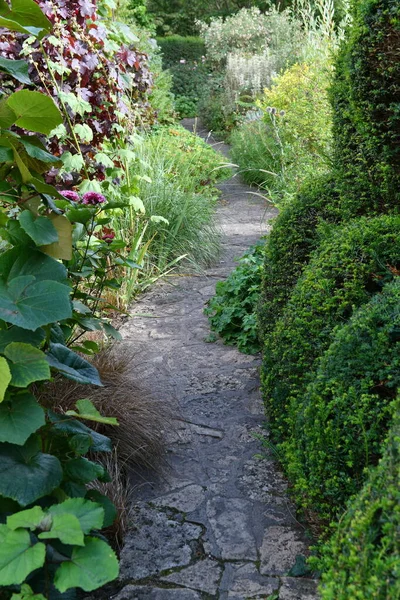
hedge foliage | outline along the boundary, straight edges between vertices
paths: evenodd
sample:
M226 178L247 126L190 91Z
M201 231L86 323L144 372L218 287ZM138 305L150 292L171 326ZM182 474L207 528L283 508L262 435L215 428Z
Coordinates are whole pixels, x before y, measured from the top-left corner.
M386 444L383 457L378 466L372 470L367 481L358 496L351 503L335 534L325 548L324 555L318 566L323 572L321 591L322 600L397 600L400 596L400 484L400 421L399 416L400 402L397 402L397 414Z
M313 250L315 250L319 243L318 226L323 220L336 222L340 220L340 215L335 204L337 197L334 178L329 175L315 180L309 180L291 202L284 207L277 218L266 245L262 292L258 310L258 321L261 338L272 332L277 320L281 315L287 301Z
M354 214L378 213L400 208L400 103L400 63L398 55L400 40L400 3L396 0L364 0L354 2L354 23L346 44L342 47L337 66L335 82L330 92L334 111L335 162L343 192L342 207L345 218Z
M200 61L205 54L206 53L205 44L202 38L193 36L185 37L177 35L173 35L165 38L157 37L157 42L163 54L163 65L165 69L167 69L183 60L191 62Z
M397 390L400 384L400 278L396 277L368 302L360 307L346 324L338 327L334 334L332 343L319 360L311 381L296 407L297 415L292 414L295 437L285 445L289 472L295 481L296 489L299 495L307 494L309 501L328 517L341 513L349 497L358 492L364 480L364 469L376 463L381 454L381 444L384 439L393 415Z
M315 360L330 344L333 329L351 317L355 307L368 302L372 294L379 291L383 283L393 278L392 269L399 267L400 247L400 216L382 216L371 219L365 218L357 219L332 231L331 226L325 233L325 239L309 263L295 287L282 315L271 334L267 337L264 350L263 384L268 411L272 419L271 427L279 439L289 434L297 436L296 419L299 394L303 393Z

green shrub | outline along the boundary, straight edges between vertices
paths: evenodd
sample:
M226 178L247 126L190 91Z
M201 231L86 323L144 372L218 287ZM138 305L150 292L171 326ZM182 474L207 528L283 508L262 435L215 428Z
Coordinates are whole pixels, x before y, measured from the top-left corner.
M337 196L334 177L326 176L315 180L308 180L299 193L281 210L267 239L265 250L265 258L262 288L258 311L258 319L261 339L271 333L277 320L281 315L286 303L312 252L317 247L319 240L317 233L318 225L324 220L336 222L340 219L340 213L336 208Z
M378 466L370 472L368 480L356 498L352 500L345 515L337 526L337 530L324 549L323 557L317 566L322 570L322 584L320 589L322 600L397 600L400 596L400 473L400 423L398 413L384 448L384 454ZM397 413L400 407L397 402Z
M400 253L400 217L383 217L371 219L361 218L326 233L326 238L315 253L293 291L282 315L271 334L267 336L264 351L263 386L272 429L279 438L297 434L292 426L296 421L298 395L303 392L315 359L329 347L333 328L351 317L354 309L368 301L372 295L381 289L382 282L390 280L393 274L387 265L398 266Z
M231 136L233 160L239 165L243 179L248 183L259 185L267 190L272 201L280 206L291 199L310 175L315 176L328 171L331 137L331 112L327 91L330 78L327 62L316 62L312 66L305 64L296 64L276 78L271 89L266 89L262 97L257 103L262 112L263 118L262 122L244 122Z
M205 55L206 51L204 41L199 37L195 37L191 36L185 37L177 35L173 35L164 38L158 37L157 42L162 51L164 68L167 69L179 62L180 60L184 60L188 62L200 62Z
M398 210L400 203L400 146L397 141L400 134L400 62L397 54L400 38L400 5L398 0L370 0L354 2L354 23L347 41L343 45L337 66L336 77L331 92L334 115L335 161L343 191L343 208L345 216L370 212L386 212L393 209Z
M372 300L359 308L345 325L339 326L328 349L318 362L310 383L296 405L296 414L292 414L295 437L285 445L289 472L295 481L295 488L300 498L304 493L308 496L307 500L325 516L332 517L343 509L348 499L361 488L364 477L364 469L376 463L382 452L381 445L387 434L388 426L392 418L397 390L400 384L400 278L396 277L394 281L384 286L382 293L375 294Z
M260 346L257 334L257 322L255 313L260 291L264 244L260 243L247 251L239 260L239 265L229 276L226 280L218 282L216 286L216 295L209 300L205 313L209 318L211 329L220 335L227 345L236 345L240 351L249 354L260 352Z

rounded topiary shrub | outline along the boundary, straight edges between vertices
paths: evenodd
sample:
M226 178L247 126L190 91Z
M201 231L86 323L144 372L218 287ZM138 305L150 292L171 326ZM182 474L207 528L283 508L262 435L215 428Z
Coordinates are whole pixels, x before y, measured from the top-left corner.
M336 533L325 547L318 566L322 571L321 600L397 600L400 596L400 455L400 420L397 416L390 432L383 456L378 466L371 471L369 478L359 494L349 505L348 510L338 525ZM397 412L400 407L398 401Z
M258 320L261 339L273 330L276 321L280 316L287 301L313 250L317 247L319 240L317 228L323 220L334 221L340 221L340 213L337 208L337 196L334 177L324 176L314 181L310 180L287 206L283 208L276 220L273 228L267 239L265 251L265 257L262 290L258 311Z
M400 383L400 277L395 277L394 281L389 283L367 303L360 307L346 324L337 328L330 346L318 362L310 383L299 399L295 411L291 415L295 435L285 446L289 473L295 480L295 487L299 497L306 494L308 502L324 516L331 517L342 511L348 498L361 488L364 477L364 469L377 461L381 454L381 445L386 436L392 418L396 396Z
M371 219L365 218L357 219L344 226L329 229L325 233L325 239L304 271L272 333L266 337L263 366L263 388L273 431L280 438L297 434L291 428L290 414L296 414L299 394L303 392L315 359L325 351L331 342L333 328L350 318L355 308L369 301L374 293L381 291L383 282L392 280L396 268L400 267L400 216L382 216Z
M387 212L400 207L400 64L399 56L400 34L400 3L396 0L353 0L354 22L344 43L337 63L336 76L331 95L334 111L334 137L335 161L342 187L342 206L345 216L375 212Z

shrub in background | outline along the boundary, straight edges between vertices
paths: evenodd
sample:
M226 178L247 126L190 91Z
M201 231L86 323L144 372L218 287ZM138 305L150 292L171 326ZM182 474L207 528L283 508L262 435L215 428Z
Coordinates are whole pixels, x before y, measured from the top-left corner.
M162 52L164 69L168 69L171 74L173 83L172 90L175 95L175 108L181 117L193 117L197 115L199 98L202 96L202 91L207 80L208 71L204 63L205 47L203 39L194 37L183 37L174 35L166 38L159 38L157 40Z
M399 400L394 411L395 417L386 442L382 445L383 456L377 467L370 471L366 483L356 497L352 499L333 536L323 549L322 558L313 564L323 573L320 591L322 600L369 600L373 598L377 600L396 600L400 595L399 559L400 551L399 529L400 525L400 443Z

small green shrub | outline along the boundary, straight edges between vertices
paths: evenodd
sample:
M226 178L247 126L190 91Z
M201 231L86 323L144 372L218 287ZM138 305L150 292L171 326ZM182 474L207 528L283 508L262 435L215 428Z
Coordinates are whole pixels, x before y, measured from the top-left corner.
M400 540L399 536L400 526L400 437L399 402L397 402L397 414L384 449L384 454L378 466L370 472L368 480L358 495L350 503L347 511L338 524L336 532L323 550L323 557L316 565L322 572L322 582L320 589L322 600L397 600L400 596Z
M345 215L362 214L369 212L386 212L398 209L400 204L400 146L397 141L400 134L400 63L396 52L400 42L400 5L398 0L371 0L353 3L354 24L350 31L348 39L343 45L337 66L335 81L331 91L334 115L335 161L343 191L343 210Z
M355 308L367 302L373 294L380 290L382 283L391 279L393 275L387 264L395 268L399 266L400 246L400 217L381 216L373 219L359 218L332 231L328 228L323 242L312 258L295 287L282 315L271 334L267 337L264 350L263 383L267 407L271 420L271 427L279 439L297 434L292 428L296 420L298 397L304 390L314 362L329 346L333 329L339 324L350 318Z
M400 383L400 278L396 277L394 281L388 284L366 304L360 307L346 325L339 326L328 349L320 359L312 376L312 381L296 404L296 415L293 413L295 437L285 444L289 475L295 480L295 488L300 498L306 493L308 502L322 514L329 518L342 511L348 499L362 487L365 468L376 463L382 452L381 445L386 436L393 415L394 403Z
M205 313L209 318L211 329L220 335L227 345L236 345L240 351L249 354L260 352L260 346L257 334L257 323L255 311L259 297L260 292L264 245L261 243L248 250L239 260L239 265L229 276L225 281L218 282L216 286L216 294L208 303Z
M315 180L309 179L298 194L280 212L266 241L262 291L259 304L258 315L260 334L262 338L271 333L277 320L280 316L296 283L308 261L312 252L316 249L319 242L318 225L325 220L333 222L340 220L340 212L337 208L337 195L334 178L330 176L325 176Z

